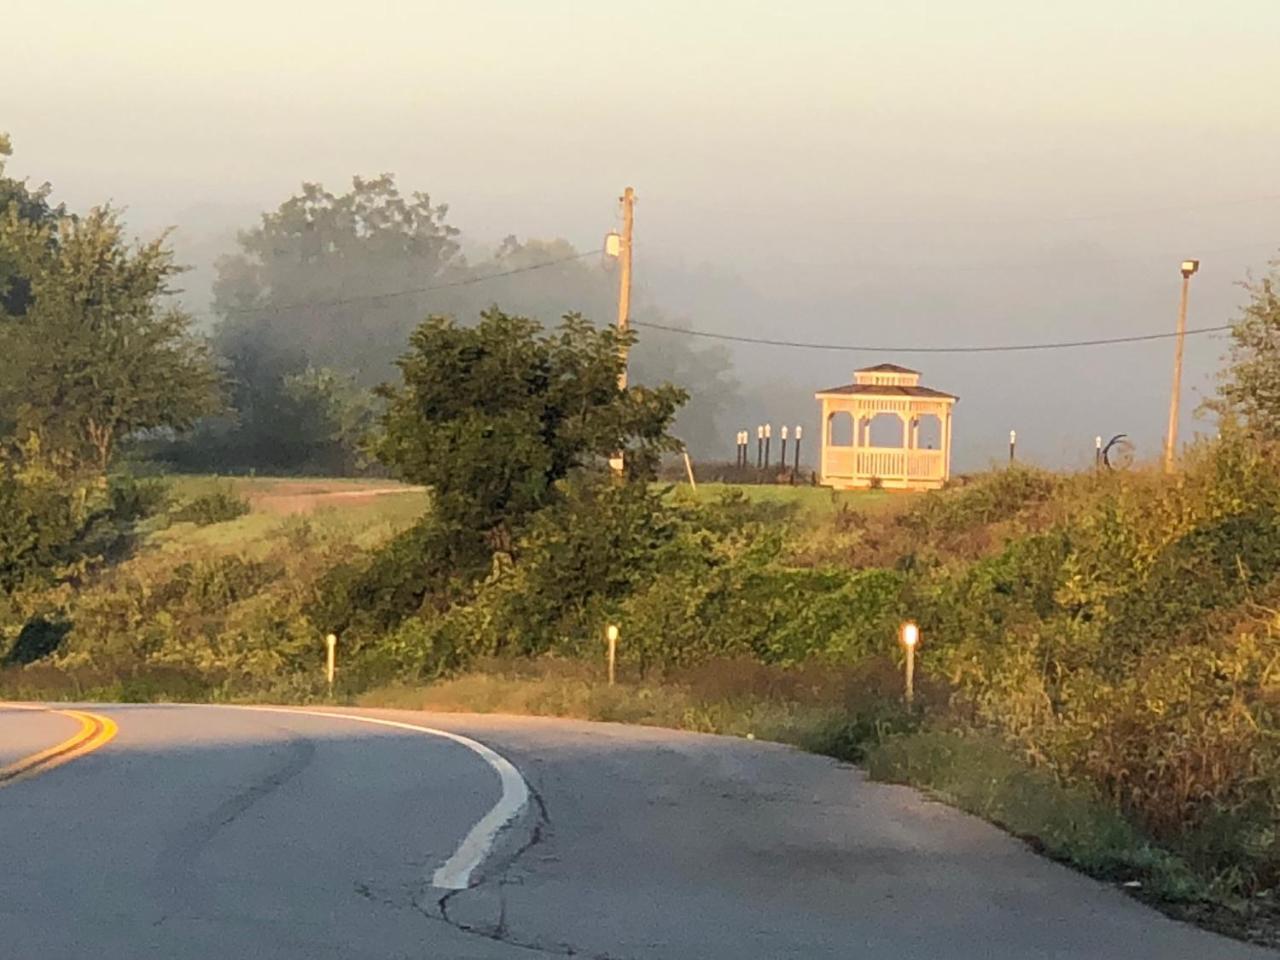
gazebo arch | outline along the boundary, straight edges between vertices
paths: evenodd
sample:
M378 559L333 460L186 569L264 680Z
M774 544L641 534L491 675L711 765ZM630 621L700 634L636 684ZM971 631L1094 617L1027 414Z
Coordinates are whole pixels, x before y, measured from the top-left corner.
M818 392L815 396L821 404L823 429L821 457L820 483L837 488L864 488L874 486L903 489L938 489L949 479L953 406L957 397L920 385L920 373L888 362L854 371L854 383ZM883 413L895 416L902 422L899 446L876 446L871 443L870 421ZM920 419L927 416L937 417L940 438L937 450L920 447ZM832 418L845 412L853 418L852 444L833 443Z
M833 445L839 445L856 443L856 435L857 425L851 411L843 410L834 410L825 416L825 438L824 442Z

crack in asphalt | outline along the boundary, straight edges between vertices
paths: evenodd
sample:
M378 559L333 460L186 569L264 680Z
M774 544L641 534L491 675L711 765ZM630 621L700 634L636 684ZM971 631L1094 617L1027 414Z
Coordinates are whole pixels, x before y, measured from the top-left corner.
M171 878L167 886L171 904L179 885L177 876L190 870L201 850L208 845L219 832L232 823L258 802L300 774L312 762L317 749L314 741L298 735L294 731L279 727L286 733L284 762L265 776L251 783L247 787L218 804L208 815L195 822L182 831L181 839L166 846L158 857L160 876ZM176 911L168 908L152 925L156 927L163 925Z
M477 883L467 889L450 891L428 903L419 902L414 905L430 919L445 923L463 933L543 956L568 957L579 957L585 960L625 960L612 954L584 952L566 943L552 945L519 939L507 926L507 887L518 885L511 882L511 872L528 852L545 840L549 833L551 822L543 796L525 779L537 812L534 825L528 840L505 858L499 871L486 875ZM496 924L491 927L470 924L450 915L450 903L457 897L482 891L487 888L495 890L498 901L498 915Z

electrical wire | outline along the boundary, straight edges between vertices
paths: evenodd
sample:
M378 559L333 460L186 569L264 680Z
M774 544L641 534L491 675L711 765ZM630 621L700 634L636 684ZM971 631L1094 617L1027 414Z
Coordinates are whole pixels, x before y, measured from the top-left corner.
M652 329L706 339L793 348L834 351L876 353L930 353L937 354L1014 352L1077 348L1142 342L1173 338L1179 335L1173 332L1069 341L1015 344L960 346L889 346L838 344L802 341L794 341L705 332L645 321L631 320L631 326ZM1189 336L1231 330L1231 324L1188 329L1184 333Z
M323 307L340 306L381 301L448 289L468 286L580 260L603 253L602 249L598 248L572 255L510 269L505 271L420 287L387 292L316 301L305 301L288 304L272 304L259 307L242 307L224 308L218 312L229 315L262 314Z
M940 226L945 225L968 226L1011 225L1027 223L1059 223L1086 222L1131 217L1172 214L1223 207L1231 207L1280 201L1280 194L1267 194L1251 197L1225 198L1196 203L1158 207L1118 209L1087 214L1056 216L1032 216L1000 218L878 219L852 219L842 222L849 226Z
M1176 337L1177 332L1169 332L1106 338L1017 344L954 346L887 346L844 344L785 340L693 330L654 322L631 320L631 326L711 340L789 348L831 351L877 353L918 353L941 354L1015 352L1078 348L1154 341ZM261 314L374 302L478 284L580 260L605 252L598 248L567 256L494 273L442 283L381 293L289 304L273 304L260 307L226 308L221 312L227 315ZM1231 330L1231 324L1187 329L1184 334L1188 336Z

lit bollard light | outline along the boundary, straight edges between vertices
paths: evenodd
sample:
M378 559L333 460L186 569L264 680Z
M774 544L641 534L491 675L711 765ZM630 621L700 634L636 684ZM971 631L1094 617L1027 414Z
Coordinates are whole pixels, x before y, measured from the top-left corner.
M914 621L905 621L900 628L900 640L905 650L904 700L909 710L912 706L914 695L914 665L915 649L919 641L919 627Z

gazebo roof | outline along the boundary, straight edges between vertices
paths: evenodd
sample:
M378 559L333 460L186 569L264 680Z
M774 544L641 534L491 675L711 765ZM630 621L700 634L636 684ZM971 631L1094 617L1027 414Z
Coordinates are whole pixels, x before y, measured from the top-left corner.
M916 370L892 363L885 362L879 364L857 369L856 373L888 372L892 373L917 374L921 373Z
M943 399L958 400L957 396L923 386L855 383L834 387L819 391L815 396L834 395L861 395L899 397L911 397L925 399ZM892 364L886 364L881 367L892 368ZM896 368L896 370L903 370L906 368ZM880 368L867 368L873 370Z

